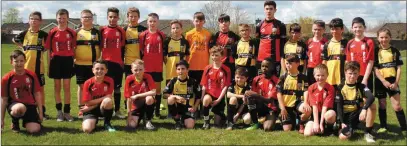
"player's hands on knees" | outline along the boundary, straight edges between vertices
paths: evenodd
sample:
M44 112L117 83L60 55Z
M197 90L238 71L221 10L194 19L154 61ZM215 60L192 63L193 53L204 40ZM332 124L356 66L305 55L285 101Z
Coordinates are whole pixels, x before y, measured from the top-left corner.
M320 131L318 132L323 133L324 131L324 124L322 123L320 124L319 125Z
M138 97L137 94L130 97L132 100L137 100Z
M341 125L341 129L346 128L348 126L346 124L342 123Z
M194 113L196 110L196 108L191 107L193 108L188 108L188 111Z
M313 125L313 130L312 128L313 132L314 133L319 133L320 132L320 128L318 123L316 122L314 122Z
M311 110L311 108L308 103L304 102L303 106L303 110L306 112L312 111Z
M281 115L282 120L286 120L287 118L287 114L288 116L287 110L284 108L282 108L280 113Z
M361 121L365 121L366 117L367 110L363 109L360 114L359 117L360 122Z
M246 98L248 98L252 96L254 94L256 94L256 92L252 91L246 91L244 95L245 95Z
M90 107L86 105L82 106L82 108L81 106L80 111L84 113L84 112L88 112L90 109Z
M176 96L176 99L178 103L182 103L186 102L186 99L180 96Z
M235 122L236 122L240 115L239 113L238 113L234 115L233 120Z

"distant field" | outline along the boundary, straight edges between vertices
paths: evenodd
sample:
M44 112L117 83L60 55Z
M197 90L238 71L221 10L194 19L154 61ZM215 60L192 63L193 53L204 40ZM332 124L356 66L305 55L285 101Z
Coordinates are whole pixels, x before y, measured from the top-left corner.
M306 145L366 145L363 135L363 131L358 130L355 137L348 141L341 141L336 137L316 137L305 138L296 131L286 132L281 132L281 126L276 126L277 130L272 132L263 132L262 130L252 131L247 131L240 129L229 131L213 128L209 130L201 130L203 120L198 120L195 130L185 130L179 131L173 130L174 124L173 120L152 119L158 130L152 132L141 129L134 132L128 132L124 130L126 122L125 120L116 119L112 120L112 124L116 127L118 131L114 133L110 133L103 130L101 122L99 122L99 130L90 135L82 133L81 126L82 119L77 119L73 122L56 122L56 113L53 89L53 81L46 77L46 84L45 88L47 113L53 118L43 122L44 128L40 135L29 135L25 133L15 133L10 130L11 119L7 113L5 120L6 120L5 129L2 133L1 145L171 145L179 144L184 145L256 145L297 145L301 144ZM389 130L388 134L381 134L376 137L376 144L389 145L406 145L406 134L400 136L399 125L389 100L387 106ZM16 46L8 44L2 44L1 49L2 57L1 74L2 76L9 71L11 67L8 55ZM71 81L72 108L71 112L75 117L78 111L76 94L77 90L76 79L74 76ZM401 102L406 112L406 65L402 67L402 79L400 82L400 88L402 91L401 98ZM379 128L379 119L376 115L375 130ZM406 51L402 51L403 59L404 63L406 64ZM161 111L162 115L166 115L167 111Z

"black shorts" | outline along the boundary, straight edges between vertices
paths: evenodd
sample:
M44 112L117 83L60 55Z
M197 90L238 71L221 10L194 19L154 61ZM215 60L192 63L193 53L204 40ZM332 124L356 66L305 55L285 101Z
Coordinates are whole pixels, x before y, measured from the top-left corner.
M280 61L276 62L278 61L274 62L275 68L274 68L277 74L277 77L281 76L280 75L281 68L281 64ZM259 75L263 74L261 70L261 61L257 61L256 63L256 67L258 71L258 75Z
M202 70L191 70L188 72L188 76L196 80L198 84L200 84L203 74L204 71Z
M316 82L316 81L313 74L314 70L314 68L307 68L307 74L306 75L308 79L308 85L311 85Z
M84 84L84 82L94 76L93 72L92 71L92 67L94 66L90 65L79 65L75 64L74 69L75 69L76 81L77 84Z
M114 81L114 88L116 89L121 87L122 86L123 70L123 69L120 64L113 62L107 61L108 72L107 72L106 76L107 76L111 77Z
M350 125L352 129L357 129L357 127L360 121L359 120L359 116L361 112L362 108L359 108L359 109L352 112L344 113L343 116L344 124L348 125L348 126Z
M154 81L155 82L159 82L163 81L163 73L161 72L144 72L151 75Z
M286 110L288 114L286 119L284 120L283 121L280 116L280 120L283 125L289 125L287 124L296 125L296 112L294 107L285 107Z
M388 88L386 88L380 80L376 78L375 81L375 96L380 99L382 98L386 98L388 94L389 97L393 96L397 94L401 94L400 89L399 90L400 86L397 90L391 90ZM389 78L385 78L385 80L391 83L394 83L396 79L395 77L387 77Z
M96 119L98 122L98 117L104 117L104 115L101 110L101 102L98 106L91 110L87 112L83 113L83 120L85 121L87 119Z
M25 112L24 116L23 116L18 119L22 118L23 120L23 126L24 128L27 123L32 123L32 122L36 123L41 124L40 120L39 119L39 115L37 111L37 106L35 105L30 105L24 104L26 108L26 112ZM11 106L19 102L12 102L8 105L7 110L10 116L12 116L11 113L11 108L12 108Z
M211 111L214 113L224 113L226 103L224 99L222 100L216 105L212 107ZM217 100L217 98L213 98L215 97L209 94L205 94L208 95L210 95L212 98L212 102L216 100Z
M49 78L56 79L69 79L73 77L74 73L74 61L73 56L55 56L50 60L49 73Z
M237 69L240 67L246 68L248 70L249 76L248 80L249 82L255 78L253 77L256 77L258 72L257 71L256 67L254 66L241 66L237 65L236 68Z
M374 93L373 82L373 72L369 77L368 81L368 85L367 86L370 90L373 94ZM357 82L361 83L363 79L364 76L359 76Z
M133 74L131 70L131 65L124 65L124 71L125 77L129 76L129 75Z
M44 74L36 74L41 87L43 87L45 84L45 78Z
M181 115L181 119L183 122L183 120L191 118L195 120L193 113L189 112L188 109L188 108L192 106L189 106L187 107L186 105L177 103L177 105L176 105L178 110L178 114Z
M271 109L265 104L261 104L259 107L259 105L256 107L258 112L258 117L266 117L266 120L270 120L277 115L278 115L278 112Z

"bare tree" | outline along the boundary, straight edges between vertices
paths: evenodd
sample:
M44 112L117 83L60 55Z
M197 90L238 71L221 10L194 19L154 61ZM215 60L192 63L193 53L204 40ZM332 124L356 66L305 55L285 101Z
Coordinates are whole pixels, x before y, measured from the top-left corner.
M120 7L119 10L119 18L120 18L118 22L119 25L121 26L127 24L127 11L128 7L124 6L122 7Z
M5 23L18 23L22 22L22 18L20 17L20 13L18 9L14 8L11 8L7 9L7 10L3 16L2 23L2 24Z
M231 23L230 29L236 33L238 33L238 26L239 24L244 23L249 24L250 22L250 18L249 14L245 10L238 6L234 7L233 7L230 9Z

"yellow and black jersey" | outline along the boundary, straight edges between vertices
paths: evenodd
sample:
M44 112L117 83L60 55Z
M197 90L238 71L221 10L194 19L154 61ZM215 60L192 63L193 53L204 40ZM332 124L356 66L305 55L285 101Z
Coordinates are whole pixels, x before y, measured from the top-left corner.
M344 70L343 72L346 57L345 54L345 48L347 44L348 41L343 39L340 41L336 41L331 39L331 40L327 42L324 46L322 53L322 59L328 62L326 64L328 68L328 73L327 82L332 85L339 85L344 78Z
M294 76L290 75L286 73L280 77L279 82L277 85L277 92L282 94L284 105L287 107L294 107L296 102L302 100L303 100L303 93L308 90L308 79L305 74L299 73L298 75Z
M124 61L125 65L129 65L137 59L140 59L140 53L139 38L139 34L147 29L146 27L139 25L135 26L128 26L124 27L125 32L126 34L126 38L124 56Z
M193 106L197 97L201 95L201 90L199 85L196 81L195 79L191 78L188 77L188 78L184 80L181 80L177 77L175 77L171 79L165 88L163 92L165 94L177 95L185 98L186 100L186 102L182 104L189 106Z
M26 56L26 62L24 66L24 68L36 73L37 75L44 74L43 53L45 51L46 51L44 46L45 44L46 39L48 35L45 31L40 30L37 32L32 32L31 29L28 29L15 36L14 40L16 43L20 43L23 45L23 49Z
M163 54L166 58L167 56L166 69L166 79L168 80L173 78L177 76L176 69L176 62L177 64L180 60L184 60L187 58L184 58L190 54L189 50L190 46L187 40L182 36L181 39L177 40L175 40L170 37L166 38L163 45Z
M378 47L374 50L376 51L375 55L376 61L375 59L374 66L378 69L379 69L380 74L385 78L396 77L397 75L397 66L399 66L403 65L403 63L400 52L395 48L391 46L392 47L384 49L380 47Z
M304 65L304 64L307 59L307 54L306 54L308 49L305 43L301 41L297 41L295 42L291 40L290 40L285 43L283 53L285 54L281 57L285 58L289 55L293 55L298 56L298 57L300 60L300 65Z
M90 30L86 30L82 28L80 28L76 31L77 33L76 43L77 45L75 51L75 64L80 65L91 65L99 58L101 54L100 45L101 36L99 30L95 28L91 28Z
M236 45L235 43L232 47L232 50L237 50L233 52L233 56L235 59L235 65L241 66L245 66L247 67L251 66L255 66L258 53L258 47L259 41L258 41L254 39L250 39L249 41L245 41L241 39Z
M342 84L338 86L338 91L339 89L338 96L341 97L342 97L343 103L343 109L344 113L352 112L358 110L361 106L359 105L363 103L364 91L363 93L365 86L362 84L358 83L356 84Z
M243 86L236 85L238 84L233 80L231 85L228 88L227 92L233 93L234 94L243 95L246 91L251 90L251 88L249 84L247 83L243 84L245 85Z

